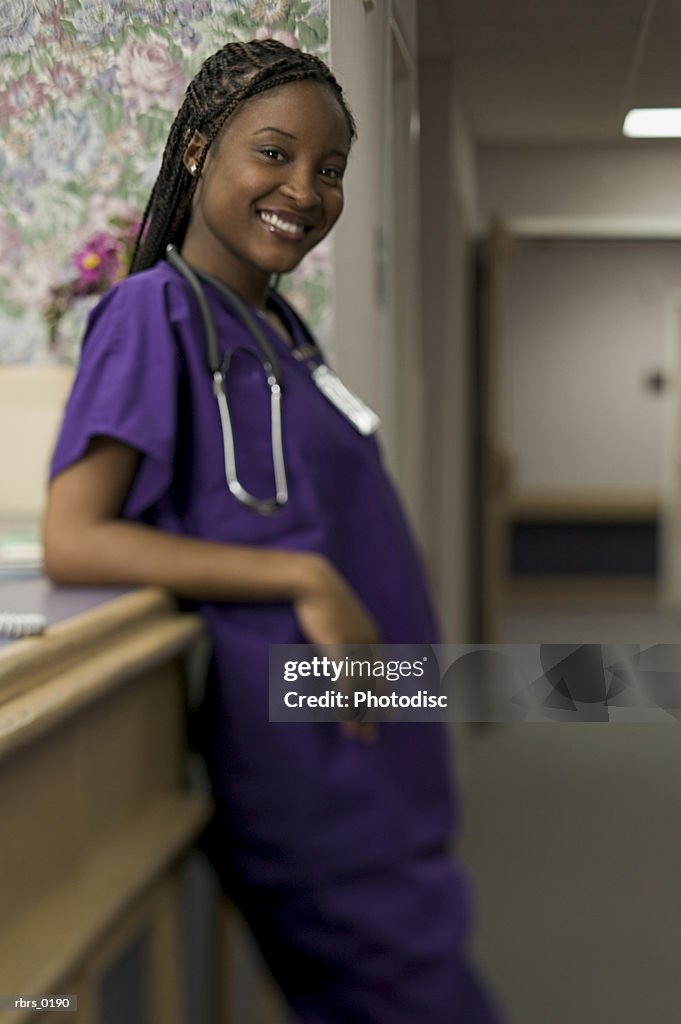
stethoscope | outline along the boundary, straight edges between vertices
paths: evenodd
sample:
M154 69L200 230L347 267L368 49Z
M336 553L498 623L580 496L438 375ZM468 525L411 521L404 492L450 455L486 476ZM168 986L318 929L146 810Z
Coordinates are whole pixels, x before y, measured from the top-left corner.
M212 377L214 395L217 401L222 434L225 475L229 491L243 505L263 515L270 515L278 511L288 502L289 496L283 445L282 420L282 395L280 365L275 351L252 309L224 282L205 272L192 267L183 259L175 246L167 245L166 259L188 283L198 303L204 326L207 363ZM234 435L225 388L231 353L221 359L214 322L201 280L210 284L226 298L232 311L245 327L259 348L270 399L270 430L275 497L269 499L258 498L243 486L237 476ZM324 362L313 338L303 321L297 319L307 342L304 354L311 376L320 391L353 425L358 432L364 435L374 434L380 423L376 414L348 389Z
M213 392L218 404L223 443L225 475L229 490L240 503L263 515L270 515L284 506L288 500L288 489L283 444L281 402L281 378L278 358L271 344L250 308L236 293L223 282L204 272L191 267L181 256L175 246L169 244L166 249L166 259L184 278L191 287L200 309L204 328L207 360L213 383ZM261 499L252 494L242 485L237 476L234 435L224 384L229 367L230 353L221 359L214 321L200 279L207 281L227 299L233 311L244 325L260 349L270 400L271 439L275 494L273 499Z

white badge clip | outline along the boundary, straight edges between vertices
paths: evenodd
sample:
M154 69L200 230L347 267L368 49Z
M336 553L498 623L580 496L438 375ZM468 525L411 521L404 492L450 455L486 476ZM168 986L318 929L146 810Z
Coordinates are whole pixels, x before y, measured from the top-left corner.
M343 383L337 375L327 366L323 364L316 367L311 373L316 385L329 402L335 406L352 424L359 433L366 436L375 433L381 423L378 415L347 387Z

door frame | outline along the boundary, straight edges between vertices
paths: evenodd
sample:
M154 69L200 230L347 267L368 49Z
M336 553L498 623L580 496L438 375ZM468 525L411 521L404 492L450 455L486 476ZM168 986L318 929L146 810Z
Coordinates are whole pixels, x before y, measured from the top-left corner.
M510 493L512 454L505 447L500 423L498 397L501 393L504 356L504 289L506 265L515 241L609 241L632 242L681 241L681 224L668 221L633 221L629 223L601 218L529 217L493 221L480 240L480 251L488 250L488 258L481 257L482 287L478 286L477 307L478 378L476 383L477 409L476 423L478 471L475 502L479 525L476 545L480 569L476 598L476 640L488 643L500 639L500 621L508 588L508 498ZM681 608L681 388L677 388L664 429L665 477L661 498L659 591L661 603L672 608ZM674 379L681 382L681 288L666 297L667 312L666 351Z

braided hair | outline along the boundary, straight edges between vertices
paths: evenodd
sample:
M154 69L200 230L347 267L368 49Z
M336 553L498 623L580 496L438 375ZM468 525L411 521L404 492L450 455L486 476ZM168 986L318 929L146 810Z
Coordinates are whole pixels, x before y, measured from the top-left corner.
M289 47L272 38L244 43L229 43L206 60L187 88L183 102L171 127L163 155L161 167L142 218L130 269L131 274L153 266L165 253L165 247L171 243L181 247L188 223L192 199L208 150L227 121L241 103L258 94L281 85L308 79L318 81L332 90L344 113L352 140L356 135L356 126L340 86L325 63L316 56ZM197 159L193 175L188 171L183 160L186 149L195 132L203 133L207 141Z

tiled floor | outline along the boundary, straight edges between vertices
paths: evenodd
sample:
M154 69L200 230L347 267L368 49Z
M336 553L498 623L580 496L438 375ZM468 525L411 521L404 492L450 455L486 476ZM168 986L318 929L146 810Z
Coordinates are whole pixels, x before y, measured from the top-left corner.
M475 887L478 924L474 944L477 959L505 1006L510 1024L600 1024L607 1019L622 1024L677 1024L681 1019L681 723L651 724L530 724L457 727L457 760L462 789L463 821L460 855L469 868ZM652 609L630 607L621 609L523 609L505 618L505 642L681 642L681 618Z

